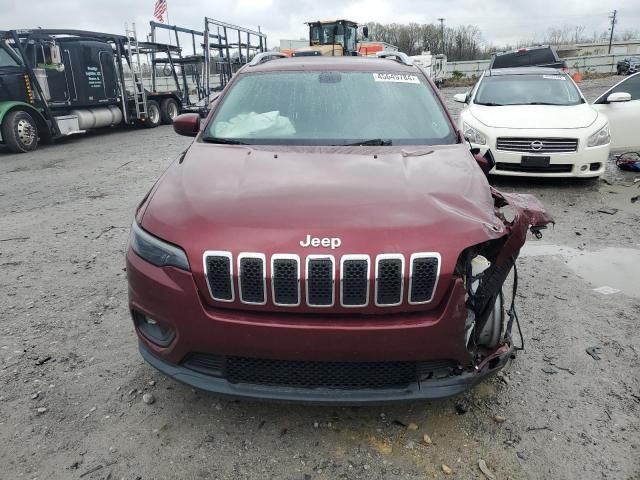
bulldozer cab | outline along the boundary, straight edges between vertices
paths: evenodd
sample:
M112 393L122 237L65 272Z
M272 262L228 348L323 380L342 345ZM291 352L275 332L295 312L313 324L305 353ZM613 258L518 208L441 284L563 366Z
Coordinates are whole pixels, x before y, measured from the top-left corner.
M334 56L357 55L357 35L358 23L347 20L332 20L330 21L324 21L308 22L309 29L310 49L313 51L318 51L323 55Z

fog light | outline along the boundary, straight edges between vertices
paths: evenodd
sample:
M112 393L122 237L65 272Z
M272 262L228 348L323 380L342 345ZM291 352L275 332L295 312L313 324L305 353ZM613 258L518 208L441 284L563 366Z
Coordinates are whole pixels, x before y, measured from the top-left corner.
M156 321L156 320L146 316L140 312L132 311L132 316L137 330L146 338L153 343L164 348L172 342L175 337L175 333L173 329Z
M586 171L587 169L588 167L589 169L588 165L582 165L580 168L581 171Z
M601 167L601 163L591 163L589 167L590 171L596 171L600 169Z

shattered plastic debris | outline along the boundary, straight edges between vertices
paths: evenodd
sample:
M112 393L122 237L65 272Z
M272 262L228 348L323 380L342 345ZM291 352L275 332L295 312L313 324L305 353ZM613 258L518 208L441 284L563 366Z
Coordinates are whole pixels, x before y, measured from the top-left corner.
M479 458L478 463L479 468L486 478L490 480L496 480L496 476L493 473L488 467L484 459L480 459Z
M599 211L597 212L611 215L613 215L618 212L618 209L616 208L602 208L597 210Z
M595 360L600 360L601 348L597 346L592 346L594 347L590 347L585 350L587 354L588 354Z

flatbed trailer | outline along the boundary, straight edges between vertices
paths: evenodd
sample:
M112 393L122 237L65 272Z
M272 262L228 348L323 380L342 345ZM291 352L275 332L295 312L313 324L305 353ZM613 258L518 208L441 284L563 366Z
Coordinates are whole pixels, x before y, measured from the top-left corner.
M0 144L6 145L10 151L18 153L35 150L40 142L50 142L91 129L124 124L152 128L164 123L172 123L174 117L191 106L185 82L181 85L171 60L179 47L153 42L137 42L134 25L132 31L125 27L125 35L66 29L0 30ZM142 78L142 58L150 53L154 55L165 51L176 82L175 90L159 92L147 89Z

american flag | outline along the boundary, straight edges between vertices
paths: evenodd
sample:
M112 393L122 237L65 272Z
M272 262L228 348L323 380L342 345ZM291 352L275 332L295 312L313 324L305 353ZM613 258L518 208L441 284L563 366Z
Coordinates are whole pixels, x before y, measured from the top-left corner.
M160 22L164 22L164 16L167 11L167 4L166 0L157 0L155 4L154 11L154 17Z

